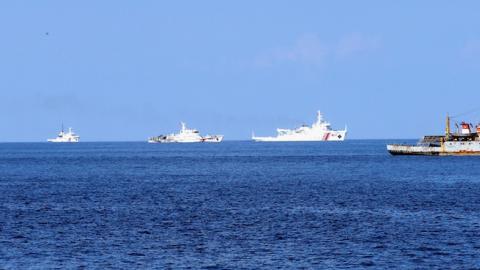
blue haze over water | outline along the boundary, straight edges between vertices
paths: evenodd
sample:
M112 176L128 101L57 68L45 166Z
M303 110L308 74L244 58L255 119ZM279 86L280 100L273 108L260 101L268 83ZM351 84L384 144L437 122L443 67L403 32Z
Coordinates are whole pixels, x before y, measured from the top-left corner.
M18 143L0 144L0 267L5 268L105 268L188 267L216 269L285 267L330 268L440 268L449 267L459 269L480 268L480 170L477 157L390 157L385 148L386 140L353 140L342 143L277 143L229 142L214 144L81 143L72 145L37 143Z

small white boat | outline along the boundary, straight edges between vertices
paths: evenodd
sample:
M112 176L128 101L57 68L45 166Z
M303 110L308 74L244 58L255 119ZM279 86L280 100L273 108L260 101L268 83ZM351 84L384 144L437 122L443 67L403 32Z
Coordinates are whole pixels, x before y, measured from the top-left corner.
M181 131L177 134L162 135L154 137L149 138L148 141L150 143L193 143L204 142L217 143L223 141L223 135L208 135L204 137L200 135L198 130L194 129L190 129L186 127L186 124L182 122L181 125Z
M203 142L210 142L214 143L217 142L221 142L223 139L223 135L207 135L203 137Z
M316 122L311 125L313 126L304 125L296 129L277 129L277 137L257 137L254 135L252 135L252 140L260 142L284 142L307 141L342 141L346 139L347 127L343 130L333 130L330 125L330 123L324 120L322 115L319 110L317 113L317 118Z
M75 143L79 142L80 136L79 136L73 132L72 128L69 128L68 132L64 132L63 126L62 124L62 129L61 131L56 138L47 140L48 142L61 143Z

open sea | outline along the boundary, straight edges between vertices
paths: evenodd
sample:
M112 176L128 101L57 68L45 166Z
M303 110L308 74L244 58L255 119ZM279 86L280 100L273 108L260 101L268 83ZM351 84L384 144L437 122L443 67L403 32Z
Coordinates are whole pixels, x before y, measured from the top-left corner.
M17 143L0 143L0 269L144 268L243 269L275 268L354 269L363 268L480 269L480 157L443 157L389 156L384 144L402 141L351 140L341 143L258 143L243 141L212 144L83 143L73 144Z

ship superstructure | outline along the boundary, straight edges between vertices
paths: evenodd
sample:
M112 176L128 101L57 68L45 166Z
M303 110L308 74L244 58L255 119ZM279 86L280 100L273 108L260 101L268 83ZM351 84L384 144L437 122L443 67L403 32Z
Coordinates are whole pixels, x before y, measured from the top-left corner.
M415 145L411 145L393 144L387 145L388 152L393 155L441 155L445 156L450 155L480 155L480 124L476 124L475 129L471 123L461 122L460 126L456 124L457 128L455 132L451 132L450 125L450 117L447 116L445 132L445 136L425 136Z
M192 129L187 128L186 124L182 122L181 125L181 129L179 133L175 134L174 133L167 135L162 135L154 137L149 138L148 141L150 143L186 143L207 142L212 142L217 143L223 141L223 135L211 135L201 136L198 130Z
M69 127L68 132L65 132L63 126L62 124L62 128L56 138L47 140L48 142L61 143L75 143L79 142L80 138L80 136L74 133L71 127L70 129Z
M323 116L319 110L317 116L316 122L313 123L312 126L304 125L296 129L277 129L277 137L259 137L252 135L252 140L260 142L274 142L315 141L341 141L345 140L347 132L347 127L343 130L333 130L330 123L324 120Z

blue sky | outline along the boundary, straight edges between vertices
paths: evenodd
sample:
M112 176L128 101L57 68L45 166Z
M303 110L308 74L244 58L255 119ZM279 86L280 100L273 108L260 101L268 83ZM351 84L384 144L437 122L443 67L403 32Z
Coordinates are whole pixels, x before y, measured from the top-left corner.
M218 133L226 135L226 139L248 139L253 130L258 135L272 135L277 127L292 128L300 124L313 122L316 110L320 109L335 127L341 128L347 123L351 139L380 138L411 138L442 132L446 113L457 114L480 107L480 22L478 1L180 1L4 1L0 3L0 141L42 141L55 135L62 122L78 131L84 141L127 140L143 140L148 136L177 131L181 120L205 133ZM480 122L480 111L465 115L465 121Z

